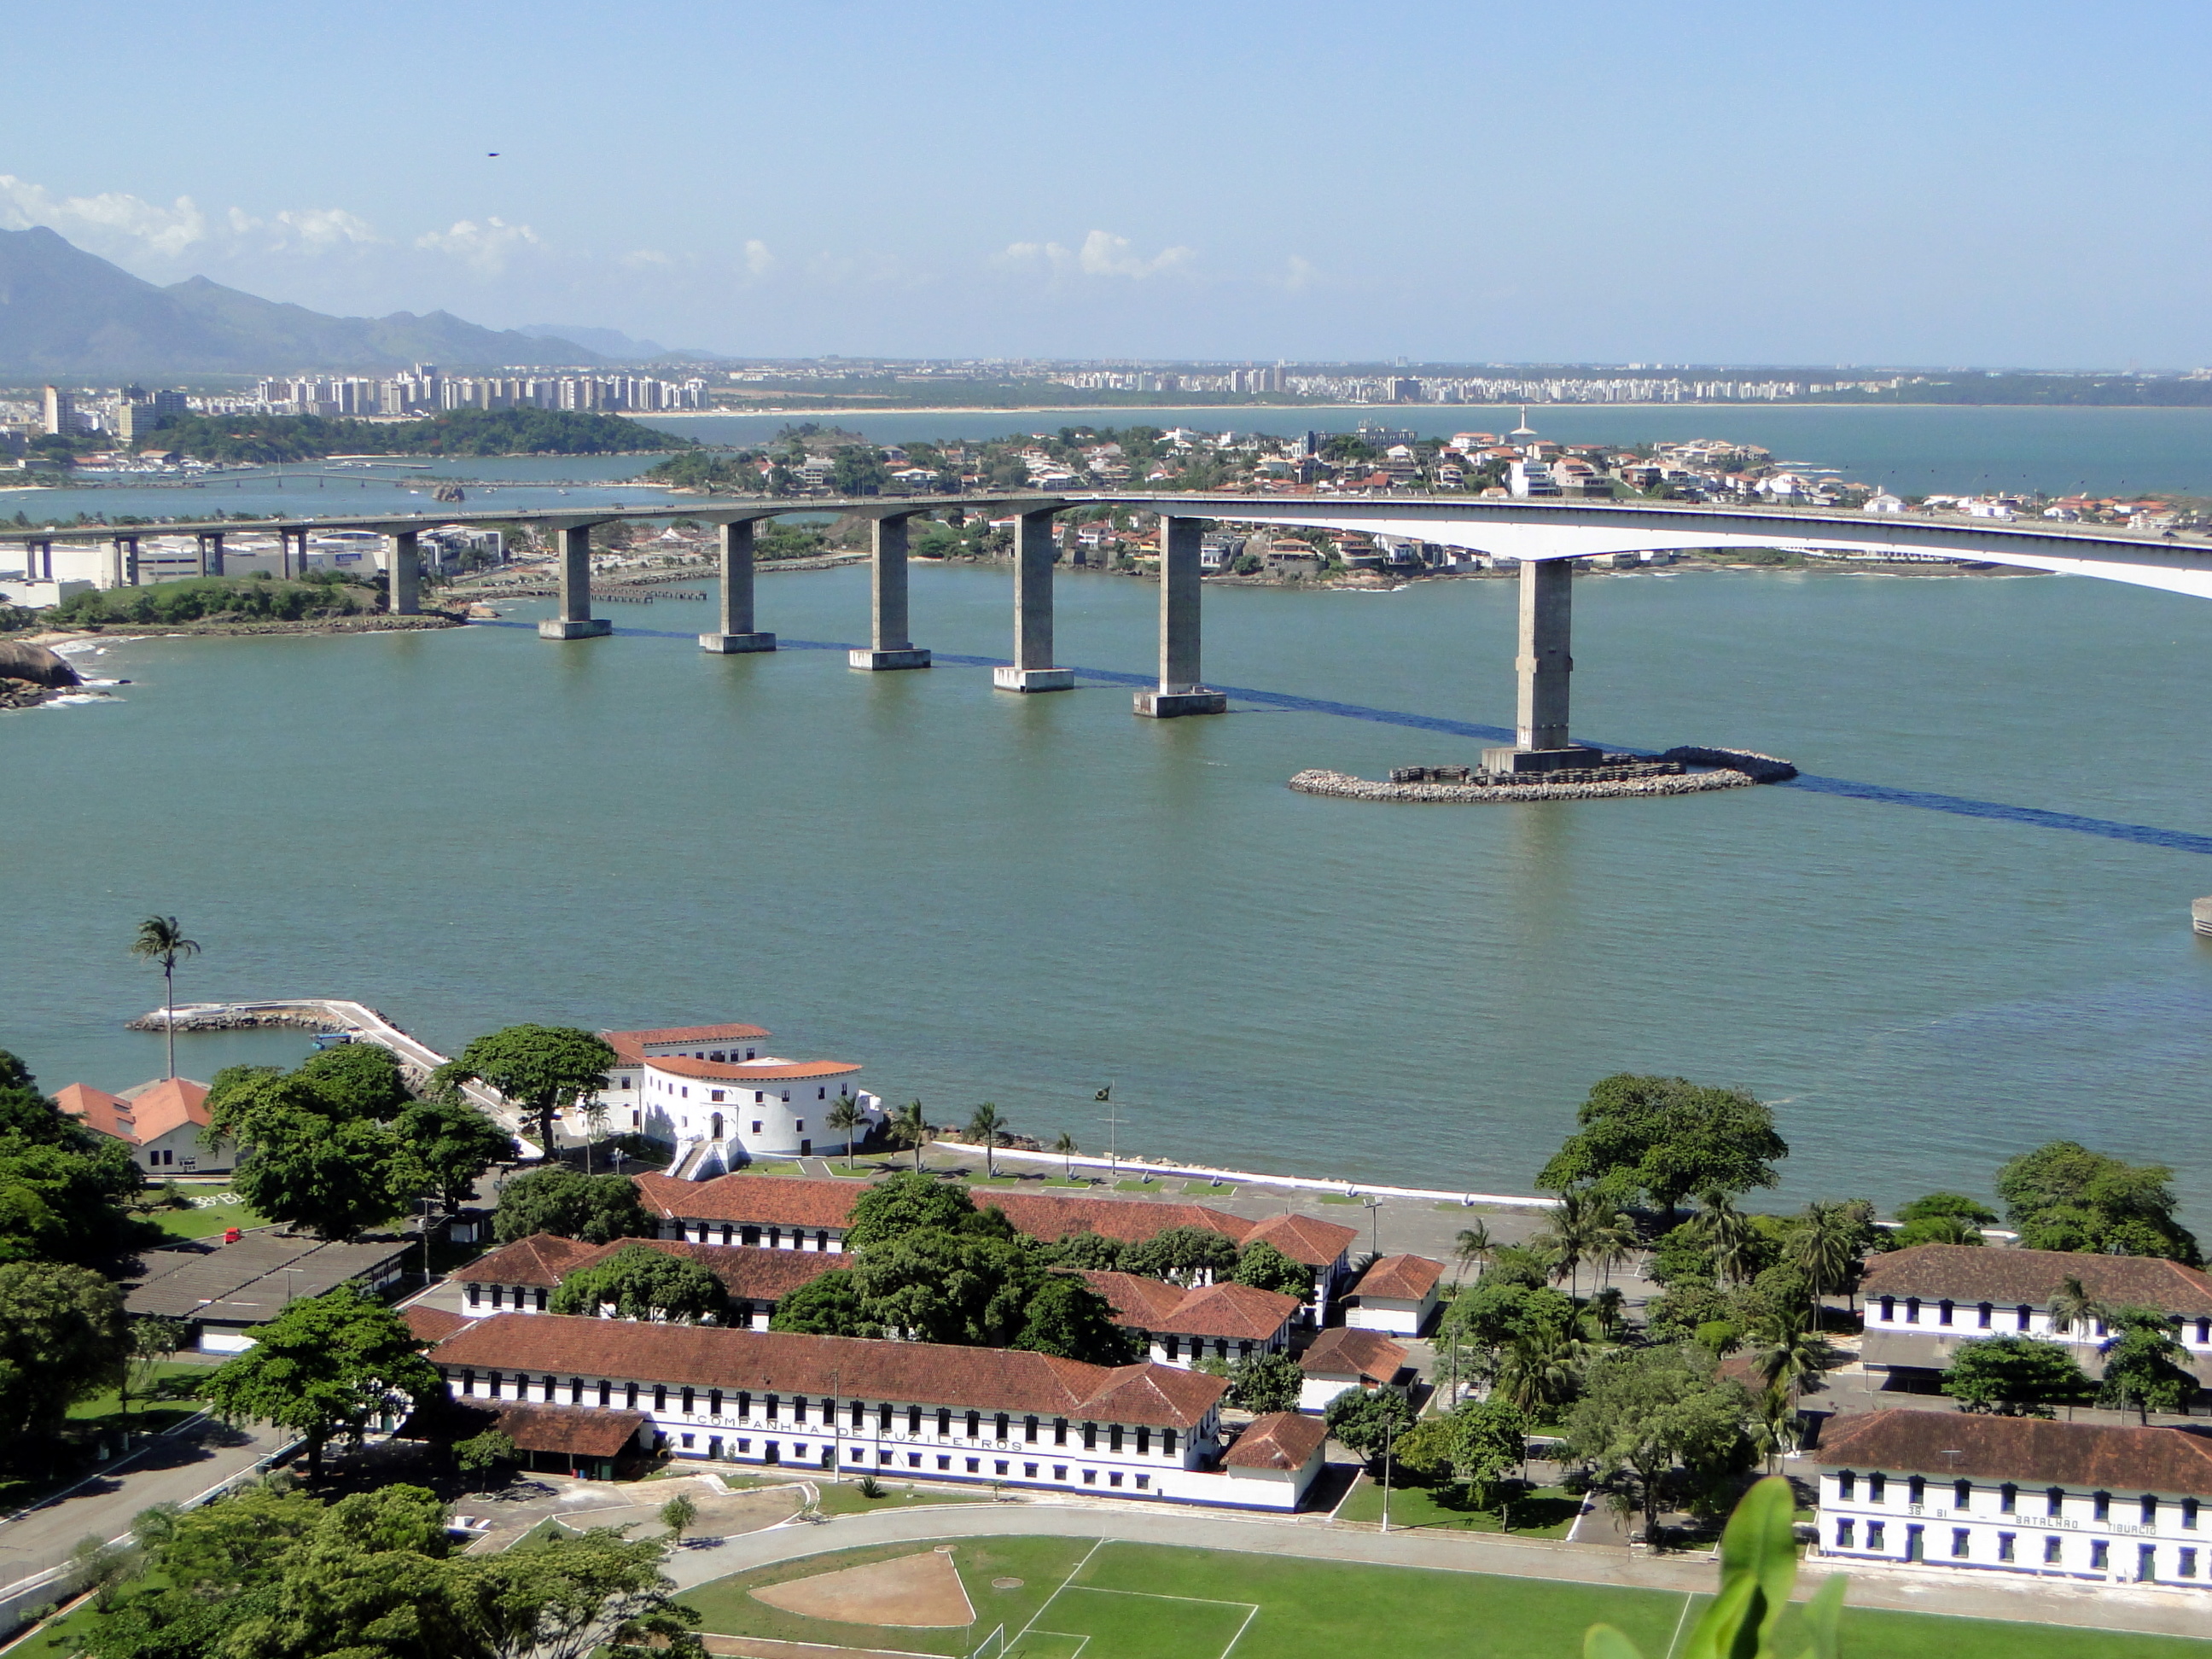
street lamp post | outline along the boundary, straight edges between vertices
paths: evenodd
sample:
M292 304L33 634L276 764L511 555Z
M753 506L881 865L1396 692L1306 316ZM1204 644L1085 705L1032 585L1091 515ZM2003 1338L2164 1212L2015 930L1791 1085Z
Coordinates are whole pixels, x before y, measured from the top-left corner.
M1379 1257L1379 1212L1383 1200L1378 1197L1370 1197L1363 1200L1363 1205L1370 1210L1371 1221L1371 1252Z
M1389 1504L1392 1455L1396 1430L1394 1422L1385 1425L1384 1473L1383 1477L1382 1516L1380 1531L1386 1534L1389 1529Z

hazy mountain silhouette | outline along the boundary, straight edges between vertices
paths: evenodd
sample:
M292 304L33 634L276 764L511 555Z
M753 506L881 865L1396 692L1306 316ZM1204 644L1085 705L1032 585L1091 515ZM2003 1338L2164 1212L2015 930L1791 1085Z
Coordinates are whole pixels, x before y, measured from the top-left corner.
M403 311L377 319L334 317L254 296L197 276L166 288L145 282L40 226L21 231L0 231L0 374L15 378L62 374L143 377L186 374L393 369L422 360L456 368L505 365L593 365L603 358L572 341L489 330L440 311L420 316Z

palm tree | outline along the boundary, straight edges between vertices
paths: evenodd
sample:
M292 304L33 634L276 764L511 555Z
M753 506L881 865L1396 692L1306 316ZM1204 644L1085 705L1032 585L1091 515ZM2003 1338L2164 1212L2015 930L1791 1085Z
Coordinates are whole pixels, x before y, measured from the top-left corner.
M1052 1151L1064 1157L1066 1160L1065 1171L1066 1178L1072 1181L1072 1158L1080 1149L1074 1137L1064 1130L1054 1141Z
M1458 1232L1454 1246L1454 1259L1460 1266L1462 1278L1467 1267L1480 1264L1486 1265L1494 1256L1498 1245L1484 1222L1477 1221L1474 1224ZM1455 1277L1455 1286L1460 1279Z
M1503 1353L1492 1389L1492 1395L1529 1413L1565 1401L1572 1393L1589 1346L1571 1331L1539 1328L1516 1339Z
M604 1098L595 1092L584 1100L582 1112L589 1131L586 1140L586 1171L587 1176L592 1172L593 1142L605 1138L610 1116L610 1107Z
M2079 1330L2084 1331L2106 1316L2106 1306L2087 1292L2079 1278L2069 1276L2063 1280L2061 1290L2051 1297L2047 1309L2054 1333L2063 1339Z
M1808 1378L1816 1378L1834 1363L1837 1356L1805 1312L1793 1310L1765 1322L1758 1332L1761 1342L1753 1359L1767 1387L1785 1395L1793 1412Z
M887 1126L891 1139L897 1144L913 1148L915 1172L920 1173L921 1167L921 1150L934 1138L935 1132L927 1120L921 1103L917 1098L891 1116Z
M177 917L152 915L141 921L131 949L134 956L160 963L165 976L164 1025L167 1041L167 1076L174 1079L173 969L179 958L199 953L200 945L183 936Z
M1811 1286L1816 1325L1821 1300L1826 1293L1848 1283L1856 1253L1857 1231L1845 1203L1815 1200L1806 1206L1800 1226L1790 1236L1785 1252L1787 1261L1803 1273Z
M1692 1224L1711 1249L1717 1273L1725 1282L1739 1283L1751 1277L1751 1251L1755 1234L1751 1222L1724 1192L1711 1191L1705 1194Z
M1571 1279L1571 1297L1578 1300L1578 1268L1601 1253L1601 1239L1609 1241L1615 1224L1621 1220L1610 1200L1593 1188L1565 1192L1550 1212L1549 1226L1529 1240L1531 1246L1550 1259L1555 1278L1563 1273Z
M1639 1243L1639 1237L1633 1220L1625 1212L1616 1210L1592 1227L1589 1245L1589 1261L1603 1276L1609 1289L1611 1271L1630 1261Z
M1762 1392L1754 1406L1753 1439L1765 1458L1769 1474L1778 1473L1782 1456L1796 1449L1801 1427L1800 1415L1794 1400L1785 1389L1771 1387Z
M966 1133L969 1140L982 1145L987 1155L987 1178L995 1178L994 1151L997 1146L1006 1144L1012 1139L1008 1126L992 1103L987 1102L978 1105L972 1113L966 1127Z
M842 1094L838 1102L832 1105L824 1121L828 1127L844 1135L849 1171L854 1167L854 1158L855 1140L854 1132L867 1122L867 1114L850 1094Z

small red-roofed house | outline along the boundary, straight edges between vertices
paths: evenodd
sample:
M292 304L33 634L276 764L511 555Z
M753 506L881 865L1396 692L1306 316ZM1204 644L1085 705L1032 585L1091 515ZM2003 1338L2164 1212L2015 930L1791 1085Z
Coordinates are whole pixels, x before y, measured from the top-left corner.
M1320 1413L1340 1395L1354 1388L1370 1392L1394 1383L1406 1365L1407 1349L1377 1332L1337 1327L1325 1330L1298 1361L1304 1377L1299 1397L1299 1410L1310 1413Z
M1443 1264L1418 1255L1401 1255L1376 1258L1347 1292L1346 1326L1416 1338L1425 1331L1438 1306Z
M1279 1413L1261 1416L1243 1430L1221 1458L1221 1468L1237 1495L1232 1501L1242 1506L1295 1511L1324 1462L1327 1431L1315 1418L1297 1413Z
M70 1084L58 1091L55 1098L63 1113L95 1132L131 1145L136 1163L158 1177L189 1173L230 1173L236 1166L235 1147L227 1141L209 1145L202 1135L211 1121L204 1105L210 1085L189 1079L175 1078L146 1082L117 1097L81 1084Z
M1114 1272L1090 1271L1080 1275L1113 1306L1116 1323L1137 1336L1158 1364L1187 1367L1206 1357L1229 1361L1280 1352L1288 1346L1290 1329L1301 1305L1297 1297L1229 1282L1184 1289L1158 1279Z

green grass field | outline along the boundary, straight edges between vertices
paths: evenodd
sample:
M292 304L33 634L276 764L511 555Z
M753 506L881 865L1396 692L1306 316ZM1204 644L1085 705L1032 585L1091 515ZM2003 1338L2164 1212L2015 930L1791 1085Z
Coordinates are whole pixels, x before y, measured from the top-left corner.
M712 1633L959 1658L1004 1626L1006 1659L1223 1659L1233 1650L1238 1659L1579 1659L1586 1626L1600 1620L1617 1626L1651 1659L1664 1659L1701 1600L1664 1592L1261 1555L1054 1538L999 1538L957 1541L952 1559L978 1615L974 1626L956 1631L864 1626L790 1615L751 1598L750 1589L916 1553L930 1547L912 1542L809 1558L714 1582L686 1595ZM2206 1659L2207 1644L2184 1638L2119 1635L2091 1630L1846 1610L1844 1652L1879 1659Z
M1466 1507L1464 1486L1449 1482L1436 1486L1394 1480L1389 1496L1391 1528L1434 1528L1465 1531L1498 1532L1503 1529L1496 1510L1474 1510ZM1513 1506L1511 1531L1516 1535L1555 1539L1565 1537L1581 1508L1581 1499L1560 1488L1540 1488L1518 1498ZM1383 1494L1379 1484L1363 1475L1335 1513L1347 1521L1380 1522Z
M218 1235L228 1228L252 1229L270 1224L268 1220L242 1201L217 1202L210 1194L206 1200L187 1210L164 1210L155 1212L152 1218L162 1231L176 1239L198 1239Z

